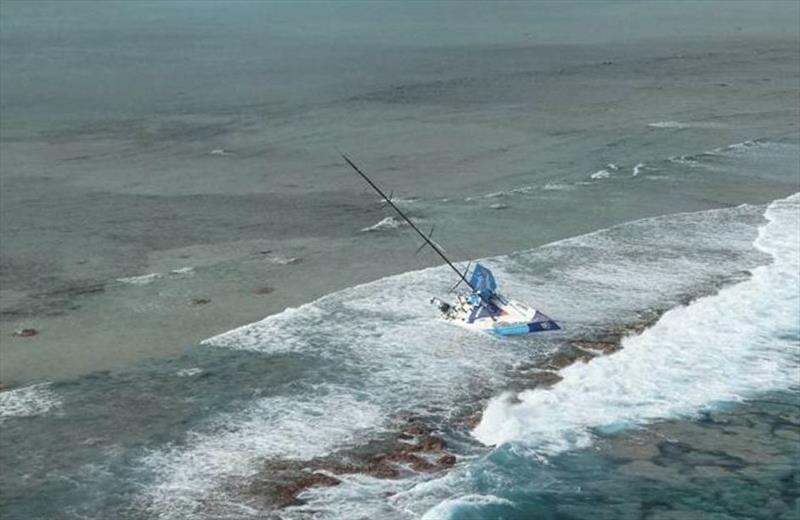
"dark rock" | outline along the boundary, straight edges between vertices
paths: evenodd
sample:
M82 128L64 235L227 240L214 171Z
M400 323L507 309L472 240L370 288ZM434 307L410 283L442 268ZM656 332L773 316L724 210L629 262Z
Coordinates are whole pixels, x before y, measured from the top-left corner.
M319 473L314 473L288 484L276 486L272 495L276 505L279 507L285 507L291 505L296 505L300 503L298 496L301 492L311 487L328 486L334 486L341 483L339 480L333 477Z
M576 349L561 350L547 360L542 368L553 370L558 370L570 365L577 361L582 361L587 362L595 356L588 352Z
M419 423L415 423L404 429L402 433L407 435L414 436L425 435L429 433L429 430Z
M467 416L463 418L463 424L467 429L471 430L478 426L482 418L482 409L480 409Z
M25 329L21 329L14 332L13 335L19 337L30 337L34 336L38 334L38 330L31 328L23 328Z
M444 440L436 436L432 435L426 435L420 439L418 443L413 447L414 451L423 451L436 452L444 450L446 446Z
M587 349L595 351L599 351L607 354L615 352L621 349L621 345L617 342L617 343L609 341L575 341L571 343L574 347L582 349Z
M363 473L376 478L389 479L395 478L399 476L399 472L392 465L387 463L387 461L383 459L379 459L371 462L365 466L349 471L349 473Z
M536 383L536 387L540 387L549 388L563 379L560 375L554 372L550 371L538 371L534 372L530 375L530 379Z
M433 467L433 465L416 455L407 451L401 451L386 455L381 458L381 462L407 463L413 466L418 465L423 468L427 469Z
M209 299L202 298L198 298L196 299L192 299L191 302L192 305L204 305L209 303L212 301Z
M443 467L448 467L453 466L456 462L456 457L451 454L447 454L438 458L436 462L438 466Z
M304 462L280 460L271 461L265 464L254 481L243 490L254 500L263 502L265 506L280 508L303 503L298 497L306 488L338 485L341 481L334 476L359 473L382 479L400 479L408 470L420 473L440 471L456 464L456 457L444 451L445 441L432 433L430 428L420 418L413 416L400 417L405 427L393 436L373 441L364 448L342 451L335 457L323 457ZM432 454L438 454L434 461Z
M271 287L263 287L253 290L253 294L260 295L264 295L271 294L275 289Z

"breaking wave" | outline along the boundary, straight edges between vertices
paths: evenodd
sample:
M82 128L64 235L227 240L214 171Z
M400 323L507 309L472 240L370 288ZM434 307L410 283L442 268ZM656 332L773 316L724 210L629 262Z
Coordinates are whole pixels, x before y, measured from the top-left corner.
M256 352L263 356L303 355L325 367L312 381L294 381L282 395L258 398L241 409L218 415L196 428L184 445L152 451L142 462L155 477L143 495L152 515L167 518L205 517L204 507L212 502L221 516L257 517L265 512L251 510L231 490L230 482L254 477L267 459L303 460L326 455L385 431L399 415L442 413L506 387L508 374L517 367L553 353L566 338L637 318L637 311L656 305L673 306L684 294L744 268L754 268L751 284L770 279L775 264L757 269L768 257L752 245L765 209L746 206L652 218L624 224L530 250L488 259L504 291L545 310L565 325L564 333L505 341L451 326L438 319L427 302L430 295L448 290L453 276L444 266L411 272L352 287L207 340L205 345ZM635 421L694 411L707 403L699 398L697 376L714 370L722 386L712 388L716 399L741 395L757 377L771 376L774 384L787 384L781 358L772 363L762 358L766 351L749 351L729 341L733 333L720 336L727 347L712 346L699 353L694 344L712 339L711 332L724 324L724 307L733 304L749 328L737 328L739 334L751 332L763 318L742 303L714 300L724 293L672 311L643 336L627 339L623 352L563 370L564 380L549 393L521 392L518 405L501 396L491 402L474 435L489 444L511 441L545 454L590 442L592 428L626 420ZM468 459L443 477L431 480L424 477L389 481L358 474L342 477L339 486L308 489L301 497L307 504L283 510L285 518L410 517L446 518L508 505L481 503L489 496L462 483L471 463ZM771 254L774 226L786 228L780 202L767 211L771 221L756 245ZM664 388L648 384L656 365ZM734 370L745 386L725 386ZM752 374L741 374L744 362L754 363ZM677 352L688 359L672 367ZM784 203L797 209L797 197ZM658 353L657 366L648 353ZM536 421L546 413L548 421Z
M593 429L690 414L721 401L739 401L754 393L797 385L798 357L800 346L800 325L797 320L800 295L800 194L772 203L764 214L769 222L760 228L754 247L771 255L773 263L753 269L751 278L716 294L667 312L655 325L638 336L625 338L622 352L587 363L573 365L561 371L562 381L549 390L530 390L515 394L507 393L492 399L473 435L490 446L515 441L538 452L549 453L589 445Z
M395 229L404 224L394 217L390 216L383 219L377 223L371 226L361 229L362 232L370 232L386 230L391 229Z
M456 518L469 518L478 515L482 518L491 513L491 506L513 506L513 502L493 495L467 495L462 497L447 500L432 508L423 515L422 520L446 520Z

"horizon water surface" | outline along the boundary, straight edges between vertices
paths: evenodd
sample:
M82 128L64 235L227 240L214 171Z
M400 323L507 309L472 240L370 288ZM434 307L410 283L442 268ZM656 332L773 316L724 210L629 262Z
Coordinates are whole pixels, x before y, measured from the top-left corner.
M0 2L0 510L3 518L227 519L231 518L550 519L800 518L800 6L794 2L704 2L685 4L616 2L424 4L376 3L120 2ZM544 310L564 325L564 331L509 340L476 335L440 322L427 300L448 290L453 278L430 252L413 255L416 240L340 162L339 149L354 157L425 229L435 224L437 239L460 265L479 258L494 270L503 292ZM37 329L31 338L14 335L23 328Z

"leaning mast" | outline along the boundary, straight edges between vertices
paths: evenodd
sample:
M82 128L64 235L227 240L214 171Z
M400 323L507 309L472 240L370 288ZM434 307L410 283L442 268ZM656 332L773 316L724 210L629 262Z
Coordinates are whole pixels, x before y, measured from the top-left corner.
M439 247L413 223L411 219L405 215L381 189L363 172L344 154L342 154L343 159L381 196L383 200L391 206L410 226L416 233L420 235L423 239L447 264L451 269L457 273L461 280L475 292L477 292L475 288L466 277L465 274L458 270Z

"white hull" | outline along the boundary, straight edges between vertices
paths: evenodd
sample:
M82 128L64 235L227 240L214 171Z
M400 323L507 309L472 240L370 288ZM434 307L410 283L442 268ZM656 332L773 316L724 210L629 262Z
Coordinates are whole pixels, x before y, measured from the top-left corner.
M489 312L486 305L475 305L469 302L467 298L459 296L455 304L445 304L437 299L431 301L437 303L446 321L467 329L504 336L525 334L542 331L560 329L558 324L542 313L521 302L506 298L499 294L494 294L491 299L492 310Z

